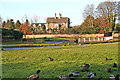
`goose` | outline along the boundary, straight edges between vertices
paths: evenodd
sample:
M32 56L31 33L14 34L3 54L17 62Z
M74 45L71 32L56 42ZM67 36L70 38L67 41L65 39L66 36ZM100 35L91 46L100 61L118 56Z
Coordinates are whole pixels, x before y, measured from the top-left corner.
M96 75L96 73L92 73L92 72L88 74L88 78L94 78Z
M48 57L49 59L49 61L53 61L54 59L50 57Z
M76 80L74 78L70 78L70 76L65 75L61 75L58 77L62 80ZM71 73L71 75L72 75L72 74Z
M32 75L28 77L26 77L30 80L36 80L40 77L39 76L38 74L42 71L38 70L37 69L37 73Z
M107 70L107 72L111 72L111 68L108 67Z
M117 67L117 64L115 63L113 63L113 67Z

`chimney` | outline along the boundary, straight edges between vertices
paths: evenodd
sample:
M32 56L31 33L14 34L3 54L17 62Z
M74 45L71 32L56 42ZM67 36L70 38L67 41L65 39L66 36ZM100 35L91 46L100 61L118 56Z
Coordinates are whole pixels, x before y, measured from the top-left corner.
M63 16L61 15L63 14L59 13L59 19Z
M56 18L56 12L55 14L55 20Z

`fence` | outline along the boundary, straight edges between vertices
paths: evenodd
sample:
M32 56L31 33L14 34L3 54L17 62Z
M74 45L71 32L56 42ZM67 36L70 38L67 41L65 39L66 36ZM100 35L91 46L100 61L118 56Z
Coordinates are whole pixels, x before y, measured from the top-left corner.
M90 37L88 38L84 37L80 37L78 41L78 43L81 42L89 42L102 41L107 41L114 38L112 37L114 36L109 36L111 37ZM97 40L96 41L96 39L97 39Z

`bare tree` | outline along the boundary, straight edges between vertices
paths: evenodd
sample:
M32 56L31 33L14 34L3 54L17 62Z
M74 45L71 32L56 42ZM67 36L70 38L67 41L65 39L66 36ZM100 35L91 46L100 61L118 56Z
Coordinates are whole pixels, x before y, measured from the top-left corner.
M97 7L97 11L96 15L97 13L97 18L101 17L104 19L102 20L107 20L108 26L110 28L114 30L116 20L118 8L117 7L117 3L112 1L107 1L100 3ZM102 23L101 22L101 24L102 24Z
M83 14L83 18L86 19L87 16L93 16L94 18L94 5L92 4L88 5L87 5L84 10Z
M27 22L25 21L28 20L28 16L26 14L21 18L21 22L23 23Z
M88 22L89 27L91 27L93 28L94 20L94 5L92 4L89 5L88 4L84 10L83 15L84 21L89 15Z
M37 23L40 21L40 17L38 16L34 16L33 19L34 22Z

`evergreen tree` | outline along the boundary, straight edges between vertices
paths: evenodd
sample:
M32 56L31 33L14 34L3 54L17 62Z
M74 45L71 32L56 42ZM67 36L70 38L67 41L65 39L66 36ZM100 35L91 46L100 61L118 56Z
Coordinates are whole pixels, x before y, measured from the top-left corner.
M15 29L20 29L20 26L21 24L19 20L17 20L15 24Z
M13 19L10 19L9 23L9 27L7 28L11 29L14 29L14 24Z
M6 22L4 21L3 20L2 27L5 27Z
M9 20L7 20L6 24L3 26L6 28L10 27L9 26Z
M44 34L45 32L46 34L46 29L45 24L42 29Z

